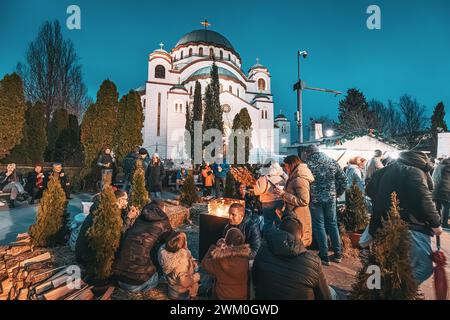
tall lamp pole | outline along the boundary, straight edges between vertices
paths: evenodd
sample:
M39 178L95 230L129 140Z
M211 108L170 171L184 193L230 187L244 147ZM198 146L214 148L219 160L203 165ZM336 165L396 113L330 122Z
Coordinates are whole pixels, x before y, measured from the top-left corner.
M301 51L297 51L298 73L298 77L297 82L294 86L294 91L297 91L297 106L296 119L298 130L298 142L303 144L303 125L302 102L302 93L305 89L324 92L334 93L336 97L337 96L343 93L338 91L327 89L310 87L306 86L305 82L301 80L300 71L300 61L302 57L306 59L308 55L308 51Z

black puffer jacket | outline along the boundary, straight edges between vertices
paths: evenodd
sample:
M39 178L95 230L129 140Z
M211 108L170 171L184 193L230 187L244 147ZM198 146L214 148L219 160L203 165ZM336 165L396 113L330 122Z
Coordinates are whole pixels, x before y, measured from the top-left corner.
M433 195L433 199L443 201L450 202L450 158L444 160L438 165L433 174L434 188Z
M150 164L147 169L146 172L146 181L147 189L151 192L162 192L162 183L165 177L165 172L164 167L162 163L158 165L154 166Z
M249 244L251 249L250 259L254 259L259 250L261 246L261 236L258 225L255 221L251 219L250 214L247 213L244 218L242 222L238 226L233 226L229 224L224 229L223 237L225 237L227 232L230 228L235 227L241 231L245 238L245 243Z
M255 295L257 300L331 300L331 294L322 269L320 258L315 254L306 250L302 243L295 240L291 234L281 230L274 229L267 233L266 239L256 257L253 267L253 279L255 286Z
M131 228L127 231L122 240L113 267L113 272L117 279L122 282L133 285L141 285L150 279L157 270L151 256L156 256L157 251L161 244L165 242L170 235L172 231L167 215L152 202L144 207L139 217Z
M400 212L401 218L409 224L410 230L419 231L428 235L433 235L431 228L436 228L440 226L440 216L432 199L432 182L428 175L424 170L414 166L405 164L400 158L392 164L376 172L367 186L366 191L367 195L372 199L373 207L373 212L369 227L370 234L374 236L379 228L382 227L382 216L385 220L391 205L391 193L396 191L400 204Z

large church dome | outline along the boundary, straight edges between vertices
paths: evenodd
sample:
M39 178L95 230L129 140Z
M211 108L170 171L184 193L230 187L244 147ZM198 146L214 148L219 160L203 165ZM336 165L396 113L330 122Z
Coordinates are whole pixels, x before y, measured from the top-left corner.
M234 51L232 44L222 35L214 31L202 29L196 30L188 33L181 38L176 44L175 48L181 45L192 43L209 43L224 47L224 48L229 49Z

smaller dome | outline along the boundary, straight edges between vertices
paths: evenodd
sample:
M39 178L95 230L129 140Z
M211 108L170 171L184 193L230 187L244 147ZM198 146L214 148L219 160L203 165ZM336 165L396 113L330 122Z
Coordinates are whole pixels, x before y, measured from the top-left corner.
M204 67L196 71L192 74L191 74L189 78L201 76L209 76L211 72L212 68L212 66L208 66L210 67ZM218 72L219 76L225 76L233 78L239 80L234 73L224 68L220 67L218 67Z
M275 120L283 120L287 121L287 117L283 114L282 113L278 114L275 118Z
M172 90L179 89L183 90L187 92L187 90L183 84L177 84L173 86L169 89Z
M249 69L248 73L249 72L250 72L255 69L263 69L267 71L268 69L267 67L259 63L258 63L254 65Z

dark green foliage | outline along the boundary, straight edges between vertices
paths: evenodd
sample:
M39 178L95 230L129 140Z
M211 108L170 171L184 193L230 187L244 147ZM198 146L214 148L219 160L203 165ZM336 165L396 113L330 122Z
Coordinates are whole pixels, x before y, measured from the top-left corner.
M339 113L338 117L339 121L339 129L341 133L345 133L352 132L360 130L367 130L374 127L375 123L375 117L373 113L369 110L368 104L365 97L362 92L354 88L347 90L347 95L344 99L339 102Z
M143 144L142 130L144 123L144 114L139 94L132 90L127 94L123 96L120 101L118 110L117 119L118 119L114 137L114 150L117 158L117 162L121 164L126 155Z
M5 76L0 82L0 159L5 158L11 151L14 147L22 141L25 123L25 117L26 107L22 79L15 73Z
M447 132L448 130L447 123L446 125L445 118L445 108L443 102L439 102L436 106L433 113L431 120L431 124L432 144L432 152L433 156L435 156L439 157L441 155L437 155L437 147L438 133L443 132Z
M95 253L95 260L90 262L87 268L87 273L97 279L103 280L107 278L111 275L112 267L117 249L119 248L123 223L121 215L121 210L117 207L115 195L110 185L106 185L101 193L98 208L91 213L93 216L93 223L87 232L88 245Z
M181 189L181 202L187 206L191 206L198 201L198 197L194 179L193 175L190 172L187 177Z
M145 173L142 164L142 160L137 160L135 164L135 168L132 179L131 194L131 206L135 206L140 211L144 206L150 202L150 198L145 184Z
M418 286L412 275L412 271L410 255L411 247L411 242L408 224L401 219L400 214L399 202L396 193L393 193L391 197L392 205L387 220L383 221L383 226L376 234L372 244L371 250L368 256L362 258L363 267L359 271L356 282L352 287L351 298L357 300L408 300L419 299ZM380 289L369 289L367 283L369 278L372 273L365 273L370 265L375 265L379 267L381 272L381 278Z
M42 162L44 154L47 144L47 134L45 116L45 106L41 102L37 102L34 106L31 106L27 109L26 118L27 133L28 137L32 137L32 139L28 139L28 146L27 150L29 159L34 163L38 162Z
M64 145L60 142L58 146L58 151L56 145L58 139L64 139L63 143L67 144L67 140L68 132L64 132L69 128L69 115L66 109L58 108L60 109L55 110L50 121L48 131L48 144L46 152L46 161L63 161L64 153L60 148Z
M201 87L200 83L196 80L194 93L193 108L193 120L196 121L202 121L203 119L203 111L202 98Z
M364 200L364 196L357 184L354 180L350 189L346 189L346 209L342 218L346 231L351 232L356 232L361 231L365 229L369 222L369 218L366 205Z
M33 244L40 247L51 247L62 243L67 232L67 228L66 224L68 216L66 209L67 203L66 196L58 178L51 177L47 189L44 193L38 208L37 218L35 224L30 227L29 231Z
M245 163L249 163L249 157L251 146L251 139L252 121L247 109L243 107L233 120L233 124L232 128L235 134L230 136L231 140L229 143L233 146L234 154L234 164L237 165L238 163L238 152L244 155L244 159ZM241 143L244 139L246 143Z
M98 177L98 170L96 170L96 161L101 151L107 147L112 147L114 134L116 128L118 104L118 93L115 84L109 80L105 80L102 84L97 94L97 100L95 104L91 104L84 115L81 126L81 141L84 151L84 168L82 175L90 186Z
M193 107L189 104L186 109L185 122L185 146L187 154L190 159L194 159L194 126L193 111Z
M235 179L230 170L227 174L226 180L224 193L224 197L229 198L238 198L238 193L237 184Z

